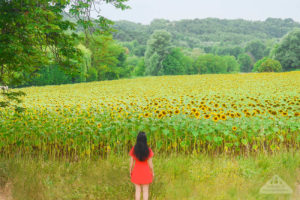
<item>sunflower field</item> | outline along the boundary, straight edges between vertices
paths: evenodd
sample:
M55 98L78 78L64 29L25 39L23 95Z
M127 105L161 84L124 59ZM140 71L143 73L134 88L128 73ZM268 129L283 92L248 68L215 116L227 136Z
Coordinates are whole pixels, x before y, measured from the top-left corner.
M95 156L104 156L109 153L122 154L127 153L134 143L139 131L146 131L149 145L157 152L164 153L217 153L240 154L260 152L274 152L284 150L295 150L300 148L300 72L288 72L284 73L264 73L212 75L169 76L140 78L43 87L32 87L19 89L27 94L24 98L22 103L26 110L21 113L15 113L10 109L0 109L0 150L2 155L29 154L62 157L79 158Z

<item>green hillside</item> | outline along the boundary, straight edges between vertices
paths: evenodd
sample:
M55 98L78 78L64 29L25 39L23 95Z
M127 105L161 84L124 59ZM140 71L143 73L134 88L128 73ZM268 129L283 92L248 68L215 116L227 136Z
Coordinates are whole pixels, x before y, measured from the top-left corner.
M269 18L264 21L251 21L240 19L233 20L212 18L207 18L205 19L184 20L176 21L171 21L163 19L157 19L152 21L150 25L144 25L128 21L117 21L114 26L118 31L114 33L114 38L120 41L129 41L136 40L141 44L145 44L152 33L158 29L164 29L168 31L172 34L172 41L175 46L179 46L193 48L201 48L209 46L222 45L243 45L252 40L261 40L266 41L274 39L278 40L287 33L296 27L300 27L300 23L296 22L291 19L285 19Z

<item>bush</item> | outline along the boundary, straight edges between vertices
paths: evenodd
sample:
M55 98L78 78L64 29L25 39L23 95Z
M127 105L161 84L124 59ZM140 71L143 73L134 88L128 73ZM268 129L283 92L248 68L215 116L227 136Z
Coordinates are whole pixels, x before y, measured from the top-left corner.
M257 70L259 72L280 72L282 71L282 67L279 61L268 58L266 59L264 59L260 64L260 66L258 62L257 65L258 63Z

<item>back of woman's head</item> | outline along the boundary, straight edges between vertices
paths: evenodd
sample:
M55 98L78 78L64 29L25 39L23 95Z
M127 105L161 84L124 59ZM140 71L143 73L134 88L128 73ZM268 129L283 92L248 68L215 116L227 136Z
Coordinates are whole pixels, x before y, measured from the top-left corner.
M146 134L143 132L139 132L139 134L138 134L136 143L134 147L134 153L138 160L143 161L147 160L146 159L149 155L149 147L148 149Z

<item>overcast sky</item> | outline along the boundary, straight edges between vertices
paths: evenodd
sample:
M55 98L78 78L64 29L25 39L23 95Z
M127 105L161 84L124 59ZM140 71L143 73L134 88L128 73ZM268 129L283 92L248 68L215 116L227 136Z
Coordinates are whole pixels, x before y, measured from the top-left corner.
M148 24L155 18L162 18L172 20L189 19L213 17L224 19L235 19L239 18L251 20L264 20L269 17L278 18L291 18L300 23L300 0L129 0L128 5L132 8L124 11L117 9L112 6L103 4L101 5L102 15L113 20L126 20Z

